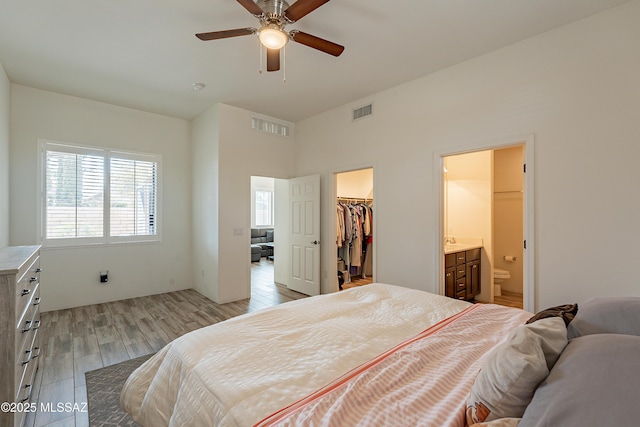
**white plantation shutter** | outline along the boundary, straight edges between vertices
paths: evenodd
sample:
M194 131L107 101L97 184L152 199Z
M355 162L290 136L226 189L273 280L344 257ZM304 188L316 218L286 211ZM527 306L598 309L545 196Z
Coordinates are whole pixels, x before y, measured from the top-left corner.
M67 246L124 242L159 241L159 168L160 156L121 152L48 142L43 142L41 151L43 156L41 217L41 232L45 246Z
M110 236L133 236L156 235L156 186L157 166L155 162L116 158L112 157L110 163Z
M102 238L104 234L104 157L94 155L55 151L48 151L46 157L46 224L45 235L47 239L90 238Z
M273 210L273 192L269 191L257 190L255 193L255 223L257 227L264 226L272 226L273 224L272 214Z

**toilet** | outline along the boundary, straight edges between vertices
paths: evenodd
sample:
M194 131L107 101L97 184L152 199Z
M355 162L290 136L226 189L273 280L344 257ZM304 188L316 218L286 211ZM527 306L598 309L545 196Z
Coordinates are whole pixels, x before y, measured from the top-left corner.
M510 271L501 269L494 268L493 278L494 288L494 296L501 296L501 283L510 278Z

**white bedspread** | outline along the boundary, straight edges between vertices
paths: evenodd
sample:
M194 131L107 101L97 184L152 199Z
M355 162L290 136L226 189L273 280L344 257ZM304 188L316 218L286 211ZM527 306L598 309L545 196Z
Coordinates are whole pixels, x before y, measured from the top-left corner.
M187 334L170 343L134 372L125 385L121 397L122 407L144 426L251 426L272 413L311 393L364 362L446 318L467 308L469 303L406 288L383 284L373 284L336 293L293 301L265 310L240 316Z

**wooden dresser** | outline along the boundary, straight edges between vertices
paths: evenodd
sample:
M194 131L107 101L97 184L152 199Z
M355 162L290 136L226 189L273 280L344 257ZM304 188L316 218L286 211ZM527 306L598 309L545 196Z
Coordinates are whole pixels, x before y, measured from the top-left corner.
M40 351L39 341L40 315L39 311L40 297L40 246L13 246L0 249L0 402L3 406L0 412L0 426L23 426L26 413L33 409L34 403L30 401L33 383L38 366Z

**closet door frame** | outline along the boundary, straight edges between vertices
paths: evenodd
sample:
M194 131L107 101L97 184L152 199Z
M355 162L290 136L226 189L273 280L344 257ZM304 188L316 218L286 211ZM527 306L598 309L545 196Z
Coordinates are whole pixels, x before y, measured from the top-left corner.
M339 174L357 171L367 169L372 169L373 181L373 199L375 204L376 196L376 168L374 163L362 163L364 164L354 165L350 167L332 170L331 179L331 189L330 200L332 200L331 206L330 225L331 234L334 234L337 226L336 219L336 205L338 197L337 190L337 182ZM325 247L330 247L330 252L327 257L329 261L329 265L334 267L333 270L336 270L329 274L330 279L328 283L329 287L329 292L337 292L339 289L337 273L337 242L334 237L331 245L325 245ZM373 240L372 277L373 282L376 282L377 272L377 256L376 243L377 227L376 214L374 205L373 212ZM329 268L329 272L333 271Z

